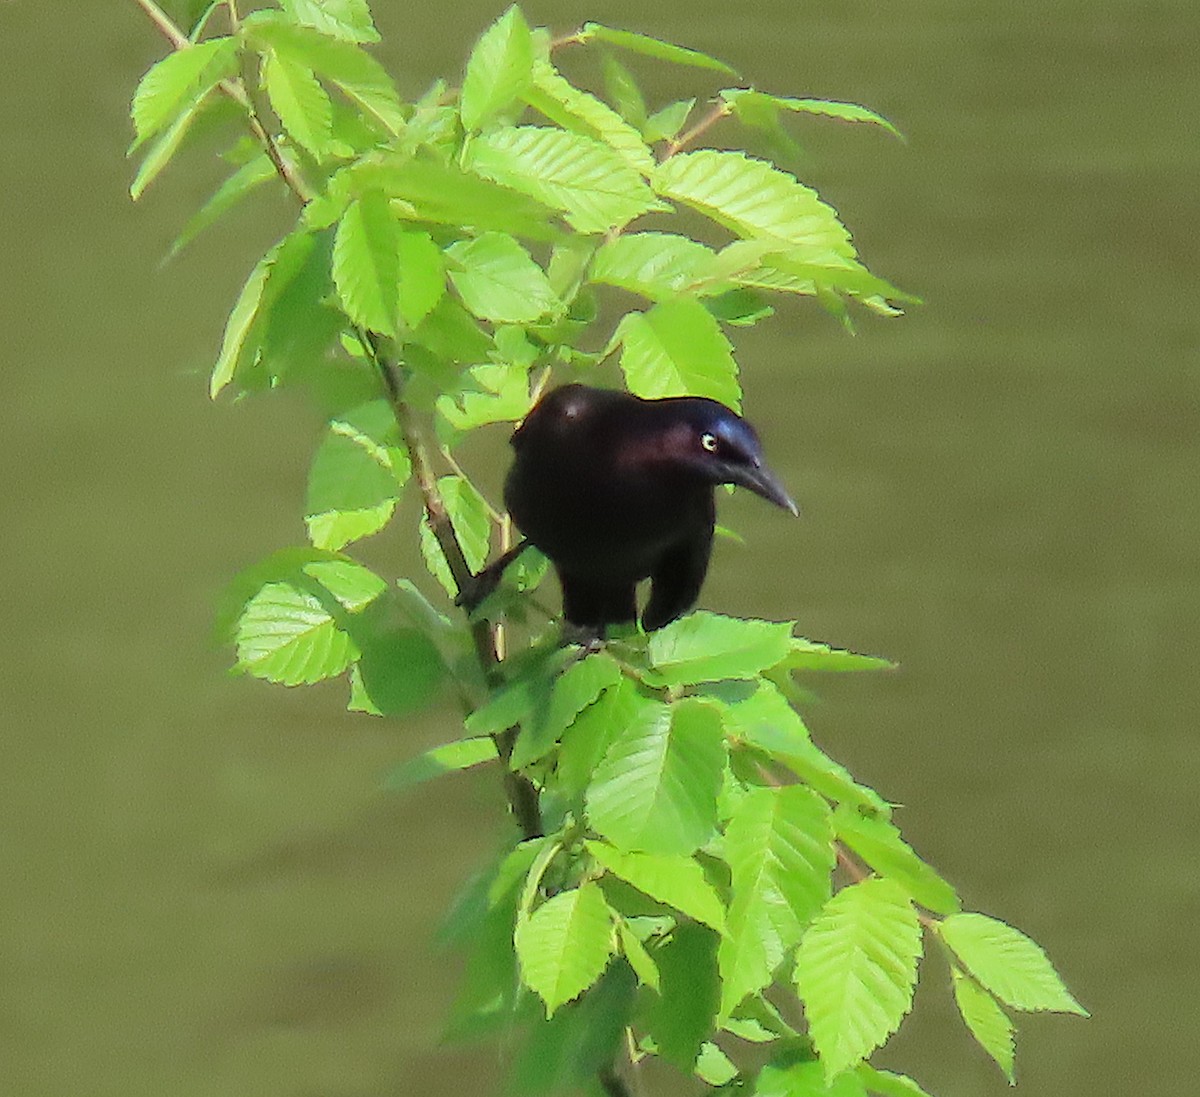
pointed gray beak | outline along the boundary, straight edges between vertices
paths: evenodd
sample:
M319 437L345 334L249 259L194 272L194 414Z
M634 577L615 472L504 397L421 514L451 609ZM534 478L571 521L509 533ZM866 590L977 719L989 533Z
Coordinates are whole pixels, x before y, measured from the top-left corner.
M759 463L751 467L743 466L730 466L730 482L747 488L772 503L798 517L800 513L799 508L787 492L779 478L764 464Z

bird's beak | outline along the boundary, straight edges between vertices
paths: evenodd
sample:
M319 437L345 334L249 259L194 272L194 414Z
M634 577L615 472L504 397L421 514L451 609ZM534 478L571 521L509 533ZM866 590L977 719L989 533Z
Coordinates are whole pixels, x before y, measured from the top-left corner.
M730 468L730 482L747 488L772 503L788 511L795 516L799 516L799 508L787 492L779 478L764 464L760 463L752 466L734 466Z

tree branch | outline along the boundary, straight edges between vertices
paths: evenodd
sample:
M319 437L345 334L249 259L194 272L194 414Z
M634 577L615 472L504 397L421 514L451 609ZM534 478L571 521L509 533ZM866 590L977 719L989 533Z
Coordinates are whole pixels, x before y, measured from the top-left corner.
M664 161L670 158L701 136L714 125L733 111L727 101L721 100L713 108L710 112L695 125L676 138L667 143L663 157Z
M429 525L445 557L454 583L460 592L466 590L474 577L439 493L423 440L411 410L403 399L399 368L384 355L375 334L358 328L357 335L375 365L409 455ZM529 779L512 771L509 764L518 729L513 727L493 737L504 769L504 783L511 810L525 838L539 837L543 831L537 790ZM311 190L268 133L243 80L220 82L220 90L246 109L247 123L279 174L302 206L313 197ZM498 658L493 630L485 620L471 623L471 631L477 656L486 677L493 680ZM192 43L153 0L134 0L176 51L191 48ZM236 29L237 14L234 6L229 10Z

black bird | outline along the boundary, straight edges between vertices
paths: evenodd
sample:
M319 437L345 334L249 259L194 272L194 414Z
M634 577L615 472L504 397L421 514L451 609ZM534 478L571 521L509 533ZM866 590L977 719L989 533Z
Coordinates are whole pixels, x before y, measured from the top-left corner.
M685 613L696 601L708 568L715 523L714 486L737 483L796 515L798 508L763 460L761 445L751 425L717 400L689 397L643 399L629 394L570 383L546 393L511 437L516 457L506 480L504 499L517 528L555 565L562 587L564 616L569 623L601 634L607 624L631 622L637 618L636 584L651 579L650 597L641 619L645 630L657 629Z

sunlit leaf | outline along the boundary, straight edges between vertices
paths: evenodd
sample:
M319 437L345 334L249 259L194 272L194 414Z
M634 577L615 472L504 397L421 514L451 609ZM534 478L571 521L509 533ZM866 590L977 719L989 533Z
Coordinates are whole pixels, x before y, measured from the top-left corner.
M330 36L352 42L367 43L379 42L380 36L374 25L367 0L279 0L281 8L296 22L312 27Z
M637 53L673 63L736 75L735 71L725 63L698 51L667 43L645 35L607 27L593 22L587 22L580 32L580 39L586 41L594 39Z
M630 391L645 398L684 395L704 396L719 401L736 410L740 409L741 389L731 347L717 320L695 298L679 297L660 301L647 311L627 313L614 337L622 346L621 367Z
M606 870L649 896L718 931L724 930L725 910L717 892L708 881L700 864L690 856L624 852L602 842L587 842L587 850Z
M475 46L468 61L460 95L460 108L464 129L476 130L509 107L528 88L533 64L533 46L529 28L519 8L514 4L484 33Z
M870 123L881 127L903 141L903 135L895 126L881 115L857 104L812 98L797 98L774 96L752 89L728 89L720 93L723 99L731 103L762 102L791 112L813 114L845 121Z
M738 1076L738 1068L718 1046L711 1042L704 1042L696 1061L694 1072L705 1083L713 1087L721 1087Z
M911 1007L921 946L921 928L909 899L897 885L885 879L871 878L844 888L832 898L804 934L797 952L796 981L812 1036L828 1080L859 1063L894 1032Z
M637 689L631 679L623 677L615 686L604 691L594 703L582 711L563 734L559 752L557 774L567 795L582 796L597 774L598 768L612 741L636 720L640 714L654 703Z
M724 763L724 750L719 717L708 707L692 700L669 706L660 704L648 706L614 739L587 793L587 812L594 829L620 850L670 854L688 854L710 838L716 823L716 796Z
M595 653L573 663L554 679L547 703L524 719L522 729L515 743L510 764L516 770L542 758L551 749L568 727L585 708L595 702L602 692L617 683L621 677L621 671L617 663L605 653Z
M488 232L471 240L460 241L447 249L446 255L452 262L449 269L450 278L466 306L478 317L502 323L531 322L547 314L563 312L563 306L551 289L546 274L518 242L507 234Z
M236 71L237 41L231 37L220 37L175 51L155 64L141 79L133 97L131 110L136 136L131 152L173 122L180 114L199 103L221 80L231 77Z
M803 928L829 898L835 855L828 807L820 797L801 785L782 787L753 789L739 805L725 832L724 857L731 869L731 899L726 933L717 952L722 978L721 1015L727 1017L746 996L765 987L788 950L799 942Z
M354 42L331 37L315 28L290 22L282 12L255 11L242 19L242 33L253 45L270 48L309 68L335 86L390 135L399 135L405 127L404 112L394 85L384 68Z
M829 254L852 260L855 254L850 237L834 210L792 175L738 151L703 149L670 157L656 168L652 182L658 194L690 206L743 237L763 239L791 246L793 251L816 258Z
M694 98L671 103L648 117L643 130L645 140L652 143L657 141L675 138L683 127L695 104Z
M146 190L170 162L183 144L193 124L206 105L205 94L186 105L151 146L146 153L130 186L130 196L135 201L139 200Z
M955 967L952 971L954 997L965 1024L980 1045L999 1066L1010 1084L1014 1084L1015 1034L1013 1023L995 999L968 976Z
M819 1062L809 1061L799 1061L785 1067L769 1065L760 1070L754 1089L754 1097L866 1097L866 1088L856 1073L843 1073L834 1078L829 1078Z
M656 232L622 234L597 249L589 270L589 278L592 282L617 286L655 300L671 297L699 277L713 257L712 250L686 236Z
M838 672L845 671L894 669L896 664L884 658L856 653L798 637L792 639L792 650L785 664L792 670Z
M385 198L377 192L369 192L348 207L338 226L333 253L333 278L346 313L356 322L369 329L391 335L396 335L396 318L399 306L400 248L400 230Z
M983 987L1014 1008L1027 1011L1052 1011L1088 1015L1066 988L1041 947L1020 931L996 919L977 913L959 913L945 919L938 928L942 937Z
M528 103L565 129L576 131L599 140L617 152L626 163L640 174L647 175L653 170L655 161L641 134L603 101L575 87L560 74L549 61L540 61L534 66L532 85L523 92Z
M338 415L329 423L327 432L316 452L309 477L305 520L315 547L336 550L357 539L375 533L389 521L411 469L390 405L384 400L376 400Z
M596 883L588 882L576 888L560 892L541 905L529 917L518 922L514 941L523 982L542 998L548 1016L592 985L606 968L613 952L613 915Z
M524 193L561 212L579 233L596 233L620 227L642 214L662 207L639 174L612 148L594 138L552 127L521 126L499 129L475 138L465 154L466 167L485 178Z
M481 570L488 557L490 546L491 523L486 503L475 487L461 477L453 475L442 477L438 482L438 490L467 563L473 573ZM427 566L451 597L455 597L458 592L441 548L428 522L428 518L423 516L420 531L421 550Z
M860 1063L855 1072L871 1093L877 1094L881 1097L931 1097L928 1093L911 1078L892 1072L879 1070L866 1063Z
M639 982L656 990L660 988L660 976L656 963L626 921L623 919L618 922L618 936L622 953L638 977Z
M904 841L898 829L889 821L878 816L866 817L850 804L843 804L836 813L833 821L838 838L857 854L876 872L899 884L912 899L928 909L944 915L953 914L962 908L954 888L916 854Z
M733 618L698 610L651 634L648 649L649 660L668 685L680 685L734 678L749 678L776 664L786 656L790 644L791 624Z
M272 51L265 55L262 71L263 79L272 108L292 138L318 160L324 156L332 134L332 107L328 95L311 69L287 56Z

